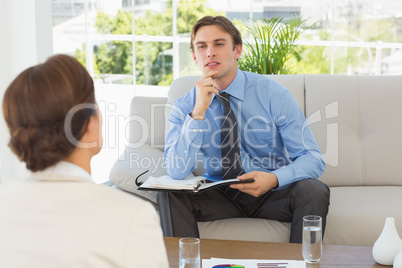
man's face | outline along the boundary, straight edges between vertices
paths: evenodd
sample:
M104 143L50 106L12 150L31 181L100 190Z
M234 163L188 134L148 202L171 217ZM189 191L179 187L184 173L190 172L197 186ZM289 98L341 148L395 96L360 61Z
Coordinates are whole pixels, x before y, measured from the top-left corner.
M233 79L236 73L237 67L237 59L241 56L242 46L238 44L234 50L232 36L223 30L219 26L213 25L200 27L195 36L193 46L194 46L193 59L198 65L200 69L204 74L211 70L216 70L219 72L212 78L219 79L226 78Z

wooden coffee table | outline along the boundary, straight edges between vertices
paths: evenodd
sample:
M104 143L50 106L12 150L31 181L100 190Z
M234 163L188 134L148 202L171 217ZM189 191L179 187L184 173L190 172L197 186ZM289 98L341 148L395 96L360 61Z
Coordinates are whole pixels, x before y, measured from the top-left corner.
M240 241L205 239L201 239L200 244L200 251L201 259L208 259L212 257L236 259L268 259L291 260L303 260L302 253L302 244L279 243ZM306 264L307 267L367 267L385 267L376 263L372 256L372 247L349 246L323 245L323 255L321 261L316 265ZM165 237L164 239L167 251L170 267L175 268L179 268L179 238L173 237Z

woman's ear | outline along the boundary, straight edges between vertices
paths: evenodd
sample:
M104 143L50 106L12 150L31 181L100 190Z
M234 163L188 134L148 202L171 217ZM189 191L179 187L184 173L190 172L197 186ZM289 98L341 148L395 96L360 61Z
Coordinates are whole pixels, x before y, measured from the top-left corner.
M101 148L103 144L102 129L102 118L100 114L99 110L97 110L95 115L90 116L85 132L81 139L78 147L90 149L91 148Z

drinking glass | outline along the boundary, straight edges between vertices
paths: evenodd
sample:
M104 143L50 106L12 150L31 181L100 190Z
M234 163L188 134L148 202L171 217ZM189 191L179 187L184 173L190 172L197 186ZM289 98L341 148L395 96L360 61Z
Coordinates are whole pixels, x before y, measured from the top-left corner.
M311 215L303 217L303 232L302 251L304 260L308 263L317 263L320 261L322 254L322 219L320 216Z
M181 238L179 241L179 262L180 268L200 268L200 240L197 238L189 237L185 237L187 238Z

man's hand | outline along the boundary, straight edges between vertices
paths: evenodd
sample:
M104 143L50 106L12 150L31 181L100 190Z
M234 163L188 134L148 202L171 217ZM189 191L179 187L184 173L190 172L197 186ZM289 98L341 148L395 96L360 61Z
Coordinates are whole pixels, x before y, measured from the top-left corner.
M244 180L252 178L256 181L250 183L234 184L230 185L231 188L236 189L251 195L257 197L261 195L278 186L278 182L277 178L275 174L261 171L253 171L242 175L237 178L240 180Z
M207 109L208 109L213 96L212 93L219 94L219 92L214 81L213 76L219 72L215 70L212 70L204 74L204 75L200 80L196 82L196 102L194 108L192 112L192 117L196 119L197 118L204 118Z

